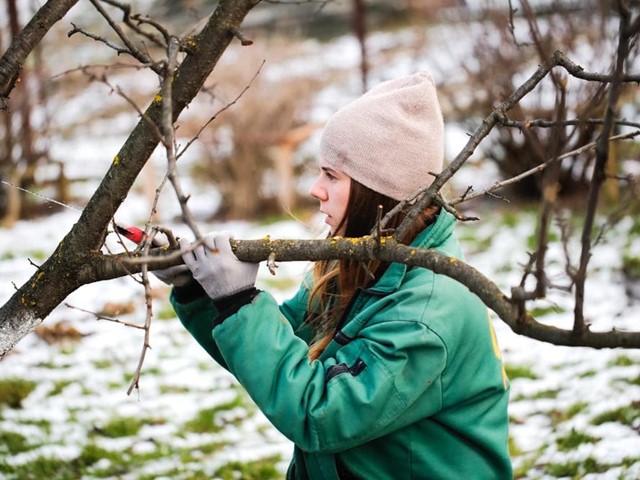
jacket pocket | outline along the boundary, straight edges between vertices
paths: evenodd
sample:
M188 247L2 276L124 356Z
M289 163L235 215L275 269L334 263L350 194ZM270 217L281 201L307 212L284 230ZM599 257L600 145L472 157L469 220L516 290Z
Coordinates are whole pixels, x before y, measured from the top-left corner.
M326 383L336 376L349 372L354 377L359 375L367 366L365 362L361 359L357 358L353 365L350 366L345 363L336 364L328 368L325 378Z

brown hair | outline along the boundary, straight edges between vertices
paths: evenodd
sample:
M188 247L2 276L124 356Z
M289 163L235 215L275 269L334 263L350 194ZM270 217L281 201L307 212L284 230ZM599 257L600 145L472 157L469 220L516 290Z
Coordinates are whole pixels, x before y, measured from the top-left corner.
M314 281L308 304L308 315L307 322L310 326L314 336L309 349L309 360L314 360L319 357L331 340L339 327L338 323L342 317L349 302L358 289L367 287L382 275L389 265L377 260L362 262L349 259L319 261L315 263L313 273ZM352 179L346 214L336 231L346 222L345 237L360 237L370 234L375 226L380 205L384 215L398 204L396 200L374 191ZM429 206L417 220L401 242L407 244L432 221L437 212L437 208ZM396 228L404 217L404 211L393 217L385 227L391 229Z

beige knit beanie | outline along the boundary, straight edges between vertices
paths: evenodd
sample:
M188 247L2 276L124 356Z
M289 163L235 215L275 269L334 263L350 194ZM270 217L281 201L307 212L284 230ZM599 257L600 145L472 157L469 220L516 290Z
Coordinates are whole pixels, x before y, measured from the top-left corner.
M414 75L384 82L373 88L359 98L337 111L328 122L322 135L320 149L320 166L333 168L346 174L353 179L373 190L397 200L403 200L420 189L429 186L435 178L430 173L439 173L442 169L444 152L443 121L434 83L430 75L425 72L419 72Z

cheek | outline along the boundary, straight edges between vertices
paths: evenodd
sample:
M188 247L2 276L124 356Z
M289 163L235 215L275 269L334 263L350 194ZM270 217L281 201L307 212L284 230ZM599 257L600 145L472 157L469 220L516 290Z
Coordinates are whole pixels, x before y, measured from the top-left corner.
M337 207L340 211L343 217L346 212L349 200L350 189L348 185L347 188L342 188L337 196L338 201L337 202Z

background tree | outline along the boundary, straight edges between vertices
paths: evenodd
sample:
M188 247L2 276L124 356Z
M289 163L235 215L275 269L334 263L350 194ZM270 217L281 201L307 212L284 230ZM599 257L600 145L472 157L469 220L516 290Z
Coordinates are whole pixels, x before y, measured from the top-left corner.
M46 103L45 94L39 82L41 61L37 46L32 53L30 64L23 68L18 82L14 84L11 107L1 113L0 132L3 141L0 147L0 178L6 182L0 187L0 225L11 226L16 220L30 214L23 200L27 200L20 190L10 187L7 183L31 190L36 184L35 176L37 165L47 160L46 150L42 149L42 141L38 142L38 133L46 130L45 117L37 129L33 124L32 105L35 101L42 105ZM14 41L21 31L20 13L16 0L6 0L6 11L8 22L7 42ZM0 48L2 44L2 38L0 38Z

